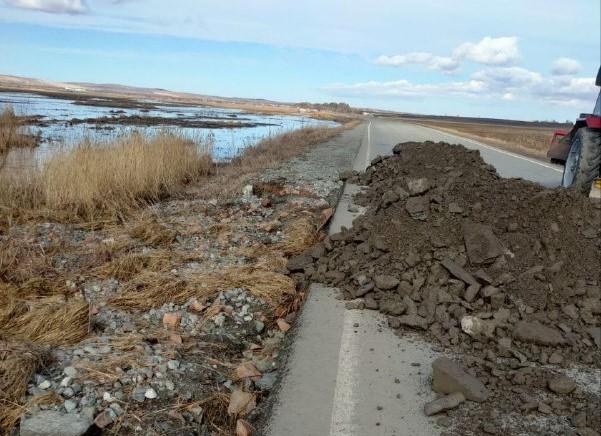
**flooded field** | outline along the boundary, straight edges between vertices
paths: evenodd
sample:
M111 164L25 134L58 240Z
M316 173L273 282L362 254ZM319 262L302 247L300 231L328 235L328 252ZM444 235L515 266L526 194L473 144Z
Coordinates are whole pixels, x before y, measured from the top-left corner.
M53 98L32 94L0 92L0 112L7 106L12 106L18 115L31 117L29 128L33 134L40 134L40 144L36 149L28 151L18 150L10 159L12 165L20 165L27 161L42 161L54 152L75 146L85 140L104 142L135 131L150 135L168 129L196 141L212 141L214 159L227 160L235 156L243 149L254 145L263 138L299 128L313 126L336 126L335 122L318 120L300 116L255 114L232 109L225 109L209 107L168 105L149 101L138 102L129 106L116 101L115 106L111 108L111 101L99 99L77 100Z

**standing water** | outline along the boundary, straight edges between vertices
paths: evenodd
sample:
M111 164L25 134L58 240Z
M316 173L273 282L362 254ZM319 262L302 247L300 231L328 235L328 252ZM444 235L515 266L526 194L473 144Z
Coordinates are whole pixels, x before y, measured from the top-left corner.
M109 107L110 103L104 101L99 105L95 105L95 100L78 101L60 98L52 98L33 94L0 92L0 112L7 106L12 106L19 115L25 115L36 118L30 128L33 133L39 133L41 138L40 146L28 154L28 160L32 158L38 162L47 158L57 151L73 147L85 140L105 142L133 132L139 132L145 135L153 135L166 129L175 131L180 135L196 140L210 138L213 144L213 157L217 160L228 160L239 154L244 148L253 146L263 138L305 127L334 127L337 122L318 120L298 115L272 115L249 113L234 109L164 104L147 101L127 107Z

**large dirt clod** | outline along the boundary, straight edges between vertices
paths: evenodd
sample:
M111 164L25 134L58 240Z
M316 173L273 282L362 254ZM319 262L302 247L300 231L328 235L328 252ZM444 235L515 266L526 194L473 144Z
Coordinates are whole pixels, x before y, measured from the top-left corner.
M489 396L489 392L481 381L467 372L462 366L445 357L440 357L433 362L432 367L433 371L432 376L432 387L434 391L441 393L450 394L460 392L467 399L472 401L481 402L486 401Z

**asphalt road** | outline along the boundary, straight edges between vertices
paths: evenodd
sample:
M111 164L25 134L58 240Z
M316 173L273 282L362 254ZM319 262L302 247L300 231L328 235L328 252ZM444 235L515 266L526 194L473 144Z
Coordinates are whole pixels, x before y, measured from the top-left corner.
M371 123L371 156L391 154L391 144L407 141L441 141L453 144L457 143L471 149L479 150L484 160L495 166L499 174L504 177L519 177L534 181L548 187L560 186L563 167L495 148L470 139L424 127L393 120L384 120L375 118Z
M423 405L434 397L429 385L431 363L437 356L431 345L417 336L396 336L387 327L384 317L373 311L346 310L343 302L336 298L337 290L314 284L296 326L296 335L281 386L265 434L271 436L421 436L439 435L444 429L436 425L436 418L427 418L423 413ZM363 134L349 135L349 140L362 141L353 169L363 170L375 156L390 154L395 143L407 141L442 141L461 144L469 148L478 149L486 161L495 166L502 176L530 179L549 187L558 186L561 180L561 167L497 149L474 141L431 129L398 121L375 119L356 129L363 129ZM330 233L337 233L343 225L349 227L357 214L349 211L352 195L359 187L347 184L330 226Z

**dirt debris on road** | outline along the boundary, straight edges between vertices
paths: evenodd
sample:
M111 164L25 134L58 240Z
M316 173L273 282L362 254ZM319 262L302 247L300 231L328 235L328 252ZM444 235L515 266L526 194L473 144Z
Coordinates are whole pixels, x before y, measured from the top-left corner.
M445 385L468 386L462 394L469 400L471 391L479 392L478 402L452 397L426 408L430 413L446 410L449 418L441 419L449 434L511 434L596 435L601 428L599 379L601 366L600 333L601 296L599 282L601 269L600 256L601 207L576 193L562 189L550 190L521 179L504 179L474 151L447 143L399 143L394 156L375 159L364 173L344 176L352 183L367 186L354 200L367 211L355 220L352 227L327 238L309 251L291 259L295 271L291 276L300 282L317 281L340 287L349 307L378 310L388 316L389 326L401 335L416 330L435 342L454 359L459 367L445 372L456 378ZM452 394L447 388L440 393Z

